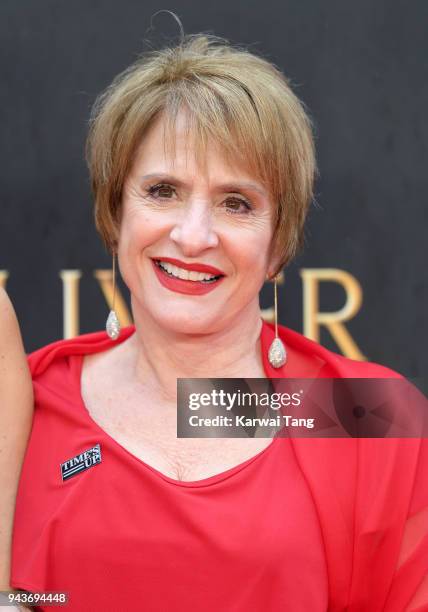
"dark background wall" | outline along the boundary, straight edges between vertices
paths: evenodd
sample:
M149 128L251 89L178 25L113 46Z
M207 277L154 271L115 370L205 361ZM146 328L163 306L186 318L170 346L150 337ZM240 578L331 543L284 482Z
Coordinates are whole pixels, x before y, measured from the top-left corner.
M353 274L363 286L364 298L362 309L346 326L362 351L370 360L383 363L410 377L422 377L427 365L426 276L428 97L428 5L426 0L401 1L397 0L293 0L253 2L219 0L209 3L178 0L168 7L153 1L73 0L2 0L0 7L0 127L0 269L10 272L6 287L17 310L27 352L62 337L62 284L58 273L63 269L81 269L80 304L81 333L103 329L107 312L106 302L92 274L95 268L110 268L111 262L93 228L90 190L84 158L84 144L90 107L96 95L146 47L142 39L148 38L157 46L179 32L174 19L163 12L155 17L150 31L150 18L161 8L173 10L181 19L186 33L207 31L247 45L281 67L309 108L316 125L320 176L315 190L320 208L313 209L308 222L306 250L286 272L285 283L280 288L280 322L302 332L302 268L341 268ZM341 287L327 284L321 288L321 310L338 310L346 299ZM261 307L272 306L272 286L268 284L262 291ZM320 339L327 348L339 350L326 330Z

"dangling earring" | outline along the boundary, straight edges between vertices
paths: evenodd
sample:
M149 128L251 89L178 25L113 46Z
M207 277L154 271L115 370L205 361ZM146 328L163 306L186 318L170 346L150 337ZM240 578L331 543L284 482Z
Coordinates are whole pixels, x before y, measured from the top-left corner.
M279 368L285 364L287 360L287 355L285 347L282 341L278 336L277 315L277 275L274 278L274 307L275 329L275 338L272 343L269 349L268 355L268 359L271 365L275 368Z
M106 322L106 331L108 335L112 340L116 340L120 334L120 324L118 318L114 309L115 305L116 282L115 275L115 254L113 251L113 267L112 265L113 273L113 292L112 309L111 309Z

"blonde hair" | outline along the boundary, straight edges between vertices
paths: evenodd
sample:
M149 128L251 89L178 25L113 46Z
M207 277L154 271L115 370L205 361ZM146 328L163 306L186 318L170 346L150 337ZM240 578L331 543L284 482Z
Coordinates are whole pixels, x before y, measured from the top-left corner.
M96 227L108 249L114 250L117 242L121 211L122 189L138 147L147 129L160 113L164 118L169 149L175 150L175 121L180 108L188 111L190 133L194 135L196 160L202 160L209 137L222 144L222 149L229 160L243 159L250 170L261 180L271 196L274 209L271 253L280 258L276 273L293 258L303 243L303 228L308 208L313 198L313 185L316 165L311 121L303 104L293 92L284 74L272 63L240 46L233 46L225 39L209 34L183 35L179 44L145 52L130 66L115 78L111 84L95 101L90 118L86 152L94 198Z

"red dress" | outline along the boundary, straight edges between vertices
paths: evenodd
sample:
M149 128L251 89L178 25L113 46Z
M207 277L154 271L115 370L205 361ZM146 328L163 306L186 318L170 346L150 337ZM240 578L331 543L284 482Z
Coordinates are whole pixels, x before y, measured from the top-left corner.
M428 610L428 439L314 439L276 437L267 448L245 462L212 477L192 482L179 481L168 477L130 453L94 422L83 403L79 387L83 355L107 350L130 336L136 329L132 326L124 329L115 344L103 331L53 343L28 356L36 395L33 427L19 486L14 526L11 581L12 587L32 591L64 591L69 595L66 607L38 606L38 610L125 612L138 609L147 612L281 612L355 612L403 612L414 595L417 605L410 610ZM281 325L278 332L288 348L289 360L284 368L273 369L265 357L274 336L273 325L263 322L261 341L266 377L398 377L396 373L377 365L352 361L333 353Z

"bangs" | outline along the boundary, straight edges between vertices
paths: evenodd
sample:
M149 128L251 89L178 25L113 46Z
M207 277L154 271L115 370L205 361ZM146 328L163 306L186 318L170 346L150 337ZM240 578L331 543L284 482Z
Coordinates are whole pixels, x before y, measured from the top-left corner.
M221 94L225 94L223 82L213 90L211 80L210 87L202 83L182 82L168 92L162 114L164 118L164 154L174 160L176 155L176 126L179 113L185 113L185 138L191 145L198 167L205 170L207 148L210 143L214 143L230 167L244 167L263 184L269 193L273 177L269 175L268 168L262 161L268 159L269 151L267 151L258 115L249 98L241 88L235 87L233 91L227 91L227 104Z

